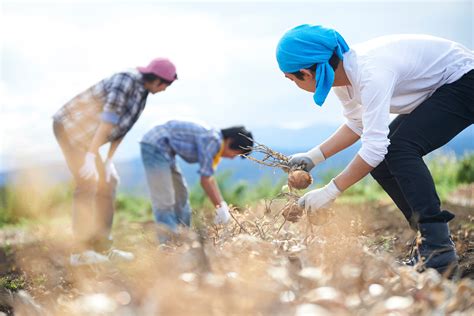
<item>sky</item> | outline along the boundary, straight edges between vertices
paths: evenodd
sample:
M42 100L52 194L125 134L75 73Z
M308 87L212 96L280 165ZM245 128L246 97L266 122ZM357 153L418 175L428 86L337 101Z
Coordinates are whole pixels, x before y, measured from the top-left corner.
M168 57L176 64L179 79L163 93L149 96L146 109L117 152L116 159L121 160L137 157L139 153L137 142L152 126L174 118L189 118L202 120L218 128L243 123L250 129L296 129L321 125L336 125L343 122L341 108L334 95L330 95L322 108L315 106L309 93L299 90L279 71L275 58L275 45L286 30L303 23L320 24L337 29L350 45L378 36L397 33L422 33L449 38L473 49L474 15L473 1L269 1L206 1L146 1L142 0L44 1L1 0L0 31L1 54L0 69L0 99L1 105L0 128L0 171L35 163L63 160L52 132L52 115L65 103L76 95L102 79L122 70L145 65L154 57Z

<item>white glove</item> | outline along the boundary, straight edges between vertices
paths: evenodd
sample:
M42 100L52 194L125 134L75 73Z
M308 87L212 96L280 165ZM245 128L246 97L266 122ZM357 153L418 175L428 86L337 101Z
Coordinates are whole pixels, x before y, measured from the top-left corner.
M87 179L92 179L96 181L98 181L99 176L97 171L95 159L96 159L96 154L90 152L86 152L84 163L79 172L79 174L82 178Z
M342 192L337 188L333 178L327 185L319 189L313 190L307 193L301 197L298 201L299 206L305 209L308 213L317 211L319 209L325 209L329 208L334 201Z
M214 222L216 224L225 224L229 221L230 217L229 208L226 202L224 201L223 201L219 204L221 205L217 208L216 209L216 214Z
M305 153L298 153L290 156L289 165L290 167L297 166L302 166L304 170L308 172L312 169L317 165L326 159L318 146Z
M106 182L108 183L113 177L116 181L118 185L120 182L120 178L113 162L109 159L107 159L105 163L105 174Z

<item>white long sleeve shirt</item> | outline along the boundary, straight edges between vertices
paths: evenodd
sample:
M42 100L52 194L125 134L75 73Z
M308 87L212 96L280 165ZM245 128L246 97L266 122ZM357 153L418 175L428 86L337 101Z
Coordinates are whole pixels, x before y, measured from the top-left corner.
M363 160L374 168L383 160L390 142L388 138L390 119L390 113L403 114L410 113L440 87L455 81L474 68L474 52L455 42L440 38L424 35L394 35L377 38L354 46L344 55L343 65L351 86L333 87L334 91L342 103L347 126L361 137L362 146L358 153Z

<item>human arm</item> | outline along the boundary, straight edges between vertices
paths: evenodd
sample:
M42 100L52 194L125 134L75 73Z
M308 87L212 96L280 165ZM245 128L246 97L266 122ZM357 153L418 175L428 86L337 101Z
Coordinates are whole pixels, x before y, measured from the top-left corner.
M305 170L309 171L317 165L325 160L355 143L359 139L359 135L357 134L345 124L342 124L338 130L321 144L306 152L292 155L289 162L290 166L297 165L302 165Z
M229 209L227 203L223 199L217 184L213 176L208 177L204 176L201 176L201 185L216 209L216 215L214 221L217 224L223 224L227 223L230 219Z
M344 191L351 186L359 181L371 172L374 168L366 162L358 155L356 155L349 165L337 176L334 179L336 185L341 192Z
M321 144L319 146L321 151L326 159L332 156L354 144L361 137L352 130L345 124L344 124L339 127L337 131Z
M211 201L216 208L216 214L214 222L217 224L227 223L230 218L229 209L226 202L223 199L216 181L213 176L215 167L213 163L214 159L222 144L222 140L213 136L206 136L198 139L197 143L198 153L198 158L200 165L199 173L201 174L201 185Z
M361 98L364 105L364 110L362 114L363 129L361 139L362 145L358 153L351 162L339 175L335 177L335 182L338 188L343 191L359 181L371 172L384 158L387 153L390 142L388 138L390 118L390 103L397 78L395 73L386 69L378 69L378 71L367 78L364 83L361 93Z
M397 77L393 72L381 70L375 75L367 79L361 93L362 102L364 105L364 110L362 115L363 129L361 138L362 146L358 153L348 166L326 186L320 189L311 191L306 194L300 200L300 205L305 205L305 208L316 209L323 207L327 207L345 190L362 179L374 169L384 158L388 151L388 147L390 143L388 137L390 116L390 102Z
M98 173L95 161L97 157L100 146L107 142L108 137L113 129L114 125L110 123L101 121L101 122L88 148L87 152L85 156L84 162L80 170L80 176L86 179L91 179L98 180Z
M108 122L101 121L97 130L93 138L91 143L88 148L88 153L98 154L98 151L101 146L107 142L108 138L112 131L114 127L114 125Z
M120 73L114 75L108 79L102 81L103 87L106 93L104 106L100 117L101 119L100 123L88 148L83 166L80 171L80 175L86 179L91 178L98 179L98 174L95 162L100 147L107 142L114 128L119 122L121 115L126 111L126 102L128 98L128 94L132 91L133 83L133 79L128 75L124 73ZM106 178L108 183L112 174L118 181L118 176L114 166L110 159L113 155L121 140L116 141L111 144L106 162Z
M200 181L200 183L206 194L209 198L211 202L216 208L219 207L223 199L215 179L213 176L201 176Z
M122 137L118 139L111 142L108 153L107 158L107 160L111 160L116 151L116 150L121 143L124 137Z
M123 137L122 137L112 142L111 142L108 153L107 158L105 162L105 172L106 182L110 182L111 178L113 178L116 180L117 184L120 183L120 178L114 164L112 160L112 158L118 146L119 146L123 139Z

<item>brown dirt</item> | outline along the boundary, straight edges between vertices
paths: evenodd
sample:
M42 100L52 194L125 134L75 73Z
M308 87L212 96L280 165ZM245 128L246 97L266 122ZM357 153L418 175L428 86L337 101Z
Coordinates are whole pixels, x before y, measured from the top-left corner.
M33 315L46 312L51 315L152 315L156 314L169 315L289 315L316 314L361 315L450 313L456 311L462 316L474 313L474 226L472 208L446 204L458 216L450 224L460 259L462 279L454 282L440 276L433 271L418 274L414 269L395 265L395 258L401 258L407 253L409 241L415 236L393 204L376 203L360 205L336 205L334 215L324 225L314 226L308 224L305 216L297 223L284 223L277 210L267 210L263 207L255 207L242 214L234 211L235 222L225 228L212 226L200 235L187 231L171 247L158 247L154 241L153 225L141 223L121 223L116 230L116 247L134 252L137 257L134 263L106 264L88 267L74 268L67 264L69 252L69 236L63 227L35 227L29 230L1 231L0 236L3 247L0 251L0 276L5 287L0 292L0 312Z

